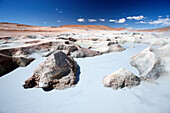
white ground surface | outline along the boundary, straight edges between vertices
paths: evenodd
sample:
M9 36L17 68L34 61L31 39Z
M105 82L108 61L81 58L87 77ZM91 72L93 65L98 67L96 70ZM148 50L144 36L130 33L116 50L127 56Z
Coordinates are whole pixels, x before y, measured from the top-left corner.
M32 76L33 71L38 64L42 62L45 58L36 55L37 59L25 68L19 68L8 74L0 78L0 113L170 113L170 77L161 77L155 81L156 83L143 82L138 86L130 89L126 88L120 89L116 91L109 88L104 88L102 81L103 77L123 67L137 74L138 74L137 70L129 64L129 58L135 54L145 49L149 45L139 44L133 44L135 48L130 48L132 44L127 44L123 46L128 50L121 52L115 52L94 57L91 58L77 59L76 60L80 67L80 79L77 85L74 87L63 90L54 90L46 92L39 88L25 89L22 86L25 80Z

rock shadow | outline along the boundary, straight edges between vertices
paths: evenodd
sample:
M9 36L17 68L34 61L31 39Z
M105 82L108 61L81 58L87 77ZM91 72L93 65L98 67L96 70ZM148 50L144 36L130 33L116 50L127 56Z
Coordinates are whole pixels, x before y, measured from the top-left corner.
M77 72L76 79L76 83L77 85L80 79L80 75L81 71L80 72L80 67L77 63Z

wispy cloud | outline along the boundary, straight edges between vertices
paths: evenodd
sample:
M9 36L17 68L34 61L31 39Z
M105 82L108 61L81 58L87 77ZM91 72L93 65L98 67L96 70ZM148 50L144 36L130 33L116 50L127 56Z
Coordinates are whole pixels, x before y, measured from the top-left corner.
M80 18L76 20L79 22L84 22L86 20L82 18Z
M63 11L58 11L58 13L63 13Z
M116 20L112 19L110 19L109 22L116 22Z
M137 20L141 20L145 18L143 15L139 15L141 16L135 16L129 17L131 16L125 18L129 19L132 20L132 19Z
M98 19L103 22L106 20L104 19Z
M158 16L160 18L163 16Z
M160 19L153 21L147 23L152 24L156 24L154 25L158 24L165 25L170 25L170 19L168 18L162 19L158 18Z
M144 24L148 23L144 21L140 21L135 23L140 23Z
M98 20L94 19L88 19L89 22L96 22Z
M57 20L58 23L62 22L60 21L62 20Z
M44 21L44 25L45 24L48 22Z
M62 11L57 8L55 10L59 13L63 13L63 11Z
M127 29L131 29L130 30L134 28L130 27L127 27Z

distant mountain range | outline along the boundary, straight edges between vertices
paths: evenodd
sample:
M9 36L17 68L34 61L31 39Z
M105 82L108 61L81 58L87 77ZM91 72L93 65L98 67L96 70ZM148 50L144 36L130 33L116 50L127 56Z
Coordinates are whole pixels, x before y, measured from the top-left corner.
M57 32L63 30L61 31L68 29L66 30L71 29L88 30L109 30L109 31L111 30L116 31L127 30L131 31L146 32L166 32L170 31L170 26L168 27L161 28L151 29L136 30L123 28L113 28L108 26L100 25L65 25L57 27L53 26L49 27L38 26L28 25L13 23L1 22L0 25L0 31L20 31L24 32L23 31L27 32L31 31L29 32Z

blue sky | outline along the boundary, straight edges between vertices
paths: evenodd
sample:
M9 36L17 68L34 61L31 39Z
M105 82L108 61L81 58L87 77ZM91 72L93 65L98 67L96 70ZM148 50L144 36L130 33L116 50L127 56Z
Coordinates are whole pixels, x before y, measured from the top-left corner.
M0 22L6 22L26 24L32 25L45 26L56 26L72 24L93 25L105 25L117 28L118 27L135 28L139 29L146 28L156 28L170 26L170 0L0 0Z

